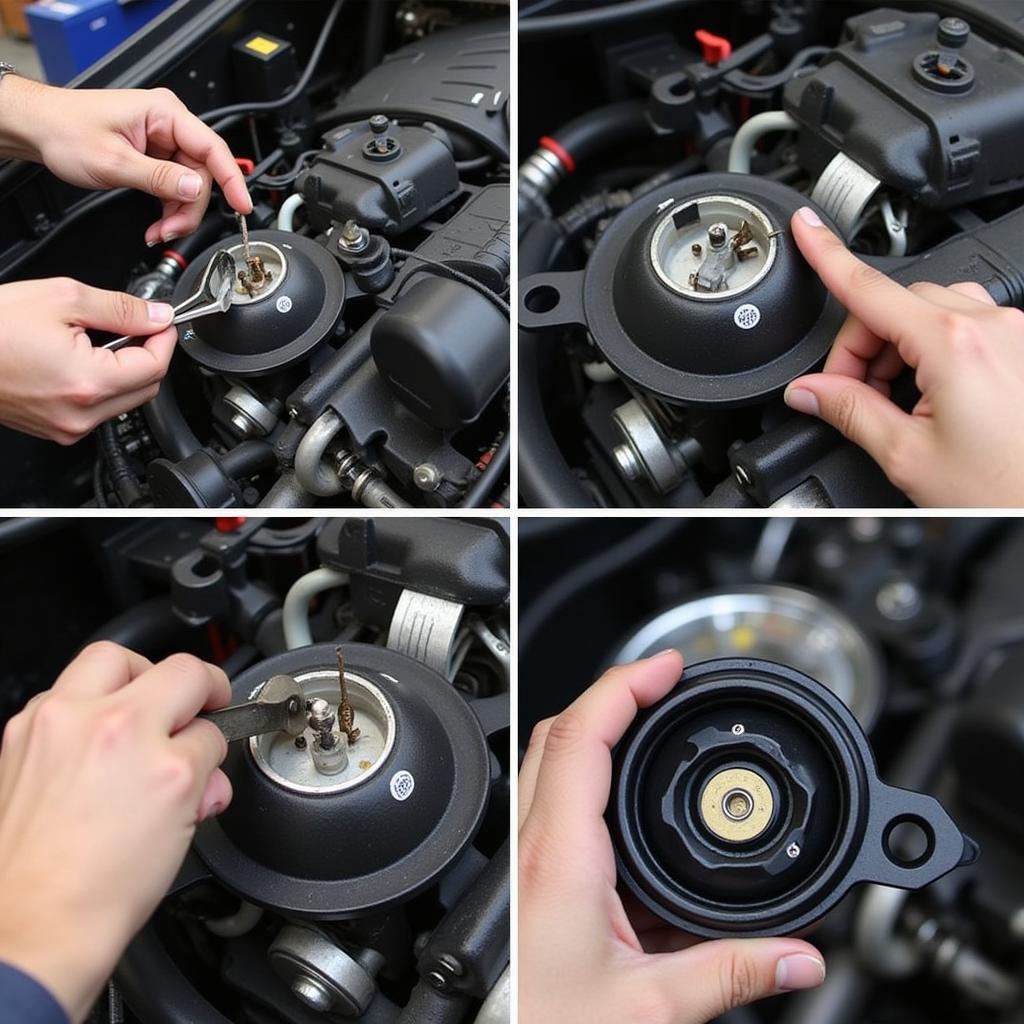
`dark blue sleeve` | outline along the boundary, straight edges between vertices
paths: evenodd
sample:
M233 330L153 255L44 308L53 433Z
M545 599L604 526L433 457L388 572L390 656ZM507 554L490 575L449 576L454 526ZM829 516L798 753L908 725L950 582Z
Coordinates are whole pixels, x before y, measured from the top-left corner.
M13 966L0 962L0 1024L70 1024L67 1015L49 991L38 982Z

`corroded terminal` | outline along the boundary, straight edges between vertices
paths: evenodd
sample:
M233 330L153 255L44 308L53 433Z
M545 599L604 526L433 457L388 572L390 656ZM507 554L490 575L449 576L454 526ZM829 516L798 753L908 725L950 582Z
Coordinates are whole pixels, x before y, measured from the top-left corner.
M238 271L239 290L245 293L252 298L270 284L273 274L265 268L262 258L258 255L246 257L246 270Z
M307 701L307 717L309 725L314 733L311 755L317 770L323 774L336 774L345 770L348 766L348 737L335 731L337 717L333 706L325 699L317 697Z
M340 695L339 711L338 715L340 727L350 744L355 742L360 734L360 730L354 726L354 711L348 695L344 664L344 658L342 649L339 645L336 649L338 664Z

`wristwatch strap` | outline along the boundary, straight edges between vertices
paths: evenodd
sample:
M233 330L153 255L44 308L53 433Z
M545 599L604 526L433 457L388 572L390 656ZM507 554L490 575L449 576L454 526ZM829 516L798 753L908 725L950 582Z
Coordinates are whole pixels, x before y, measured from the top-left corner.
M8 62L0 61L0 82L2 82L5 76L9 74L16 74L16 68Z

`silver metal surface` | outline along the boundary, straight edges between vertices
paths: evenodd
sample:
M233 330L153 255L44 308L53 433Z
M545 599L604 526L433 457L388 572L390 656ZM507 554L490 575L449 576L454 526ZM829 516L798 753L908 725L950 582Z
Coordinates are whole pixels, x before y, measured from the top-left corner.
M277 426L278 420L277 414L243 386L234 385L223 395L223 402L228 407L232 424L246 436L266 436Z
M305 749L298 748L290 737L280 733L252 737L249 748L258 769L280 786L297 793L331 794L344 791L359 785L375 774L387 758L395 742L395 722L393 709L382 691L371 682L350 669L345 669L348 694L360 727L359 737L347 747L347 765L336 774L328 775L319 770L310 753L318 733L304 718L306 728L302 733L306 741ZM295 676L306 700L320 697L336 708L340 696L337 671L317 670Z
M762 209L736 196L712 195L681 203L667 210L652 236L649 254L651 265L661 281L670 289L689 298L705 301L730 299L749 291L770 271L777 254L776 228Z
M510 966L507 966L488 994L475 1019L474 1024L509 1024L511 1017L511 983Z
M364 1014L377 992L375 974L383 964L383 957L371 950L365 950L358 959L337 945L324 933L309 927L289 925L281 929L268 951L268 957L274 970L301 1001L314 1010L355 1017Z
M457 632L465 609L462 604L435 597L405 588L398 601L390 625L387 647L400 652L420 661L448 679Z
M341 474L330 467L324 458L326 450L342 430L341 418L332 410L327 408L313 423L306 432L299 444L294 459L295 474L301 486L311 494L321 497L331 496L340 493L344 488Z
M878 655L858 626L839 609L811 593L791 587L772 585L750 585L699 597L666 610L637 629L614 653L611 663L630 662L670 647L682 651L690 664L720 657L755 657L785 663L818 680L843 700L864 728L870 728L878 713L883 695L883 680Z
M645 407L635 398L613 410L612 419L624 439L626 451L614 450L616 461L625 478L636 480L642 474L658 492L665 494L672 490L681 483L686 473L686 465L682 458L665 439Z
M848 239L868 203L881 184L880 180L840 151L829 163L820 176L811 193L810 199L819 205L833 220L844 237Z

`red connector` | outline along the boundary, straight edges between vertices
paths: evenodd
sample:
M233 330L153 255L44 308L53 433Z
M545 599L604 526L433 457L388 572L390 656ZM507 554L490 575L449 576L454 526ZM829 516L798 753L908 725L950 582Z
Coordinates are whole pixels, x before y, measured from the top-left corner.
M732 44L727 38L716 35L704 29L700 29L695 32L695 38L702 48L704 62L713 66L732 55Z

